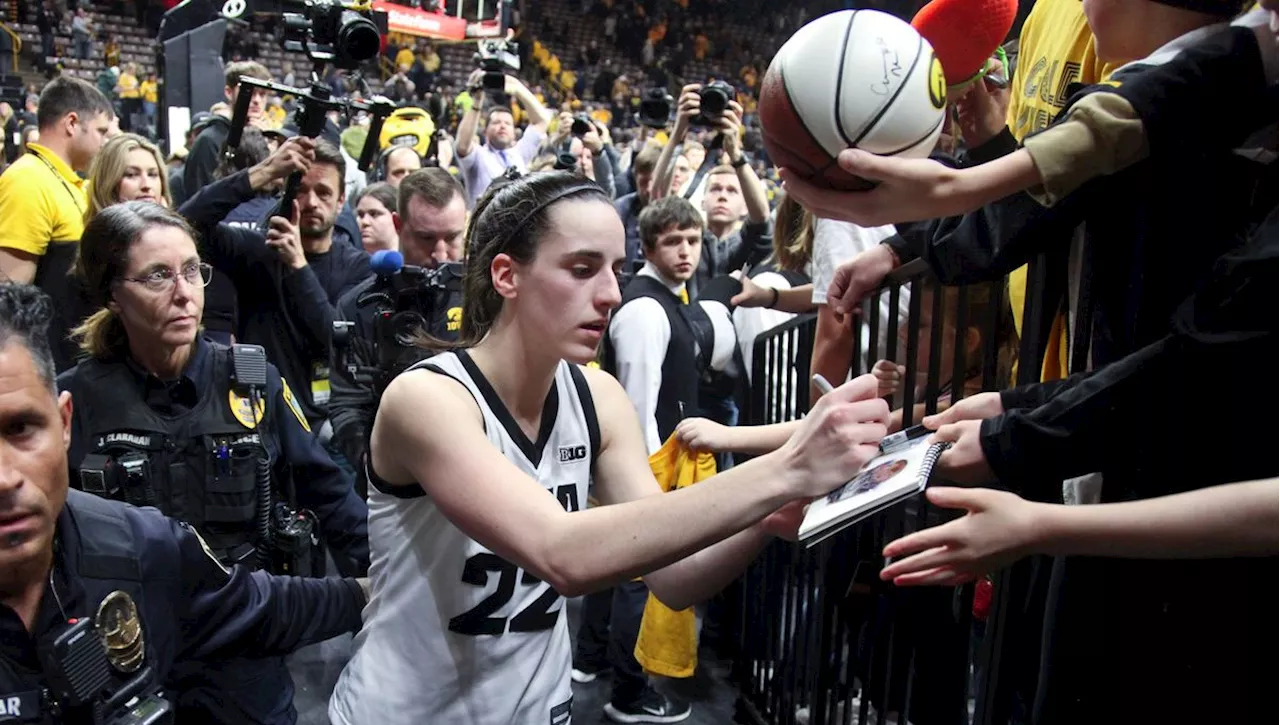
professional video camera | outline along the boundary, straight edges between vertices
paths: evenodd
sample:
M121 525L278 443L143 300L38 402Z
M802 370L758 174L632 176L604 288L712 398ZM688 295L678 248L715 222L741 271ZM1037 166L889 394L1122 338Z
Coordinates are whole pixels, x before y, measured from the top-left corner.
M481 40L478 45L475 59L480 69L484 71L482 82L483 90L497 93L505 90L505 76L507 72L514 73L518 72L521 66L516 43L498 40Z
M42 669L49 682L55 721L61 722L90 722L94 725L166 725L174 722L173 706L165 699L159 682L146 662L144 628L136 604L126 592L116 590L103 599L95 616L69 619L55 634L40 641L38 651Z
M314 63L327 62L340 69L355 70L362 62L375 58L381 49L381 38L388 30L386 12L372 11L369 5L337 0L305 0L303 13L286 12L282 14L280 42L285 51L305 52Z
M646 91L640 103L639 108L638 120L644 126L655 129L664 129L670 122L673 104L673 99L666 89L661 87L655 87Z
M372 339L362 341L370 347L366 360L374 361L373 365L358 365L350 359L353 321L334 322L332 339L338 365L346 369L357 384L372 385L378 399L393 378L416 360L414 338L419 331L428 329L429 321L437 318L442 305L446 304L451 294L460 291L464 267L461 263L451 262L442 263L432 269L403 264L403 255L393 250L382 250L372 255L371 266L379 281L356 301L359 308L374 308Z
M489 39L479 41L474 59L483 72L482 87L487 92L500 93L505 90L505 76L508 72L517 73L521 66L518 47L515 43L507 39L507 32L511 25L513 0L500 0L497 11L498 25L498 37L504 39Z

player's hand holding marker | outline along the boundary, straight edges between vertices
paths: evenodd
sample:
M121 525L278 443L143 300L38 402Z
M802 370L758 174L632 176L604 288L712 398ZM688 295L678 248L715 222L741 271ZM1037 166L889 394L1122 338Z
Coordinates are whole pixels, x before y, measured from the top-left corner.
M779 451L788 460L788 468L797 475L800 496L812 498L824 495L848 481L867 462L877 455L880 441L887 433L889 410L887 403L878 397L878 381L872 375L863 375L823 395L796 432ZM831 386L818 376L814 377L818 385Z

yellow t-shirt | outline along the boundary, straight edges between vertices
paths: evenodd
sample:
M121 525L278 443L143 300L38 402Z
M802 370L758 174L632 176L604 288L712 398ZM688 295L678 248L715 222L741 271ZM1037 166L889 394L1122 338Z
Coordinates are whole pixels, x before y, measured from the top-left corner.
M41 145L34 143L27 145L31 152L22 156L0 175L0 219L5 220L0 235L0 248L13 249L43 257L51 243L78 243L83 232L83 219L88 202L85 184L66 162Z
M1116 67L1097 59L1093 38L1079 0L1038 0L1025 20L1019 39L1019 57L1011 83L1010 101L1006 124L1019 143L1027 136L1048 126L1063 108L1068 98L1067 88L1074 83L1093 84L1105 80ZM1060 321L1054 322L1043 363L1042 380L1058 379L1067 375L1067 327ZM1009 295L1016 328L1020 336L1025 301L1027 268L1023 266L1009 275Z
M122 99L137 99L141 97L139 82L136 76L127 72L123 72L120 76L117 82L119 89L119 97Z
M415 60L414 52L408 48L403 48L397 52L394 62L397 68L403 66L412 67Z
M155 81L145 80L140 83L140 90L142 98L144 102L153 103L158 103L158 85Z

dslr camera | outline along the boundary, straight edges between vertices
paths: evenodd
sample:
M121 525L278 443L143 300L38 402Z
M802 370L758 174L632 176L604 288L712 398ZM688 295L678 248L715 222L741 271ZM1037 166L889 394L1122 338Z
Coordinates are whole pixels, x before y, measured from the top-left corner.
M702 87L699 92L700 112L691 121L692 125L702 127L713 127L718 125L721 116L728 108L735 95L735 89L730 85L722 81L714 81Z
M388 32L387 16L385 12L371 10L369 3L345 2L338 0L305 0L303 13L289 12L282 14L281 45L285 51L304 52L315 63L331 63L339 69L356 70L361 62L376 58L381 48L381 37Z
M572 121L571 132L573 136L581 138L594 129L594 125L588 115L584 113L575 114Z
M639 106L638 120L644 126L654 129L664 129L670 121L674 100L664 87L656 87L645 91Z
M480 69L484 71L482 85L485 92L502 93L505 89L505 75L509 72L514 74L519 71L521 66L516 43L498 40L481 40L478 45L475 59Z

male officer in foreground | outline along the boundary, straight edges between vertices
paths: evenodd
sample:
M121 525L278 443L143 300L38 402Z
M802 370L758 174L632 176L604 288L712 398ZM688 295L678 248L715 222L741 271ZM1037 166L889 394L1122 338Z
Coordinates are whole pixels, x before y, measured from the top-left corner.
M19 722L79 724L94 722L85 708L59 702L38 653L73 620L92 618L105 625L88 631L111 641L103 632L140 632L141 655L154 674L155 682L165 687L174 663L278 655L358 628L365 594L356 580L277 577L240 568L224 569L195 532L149 508L138 508L68 489L67 458L73 402L69 393L55 393L54 367L47 334L52 312L51 299L30 285L2 284L0 288L0 698L6 718ZM99 607L109 599L119 619L103 622ZM181 713L179 722L201 722L203 713Z

